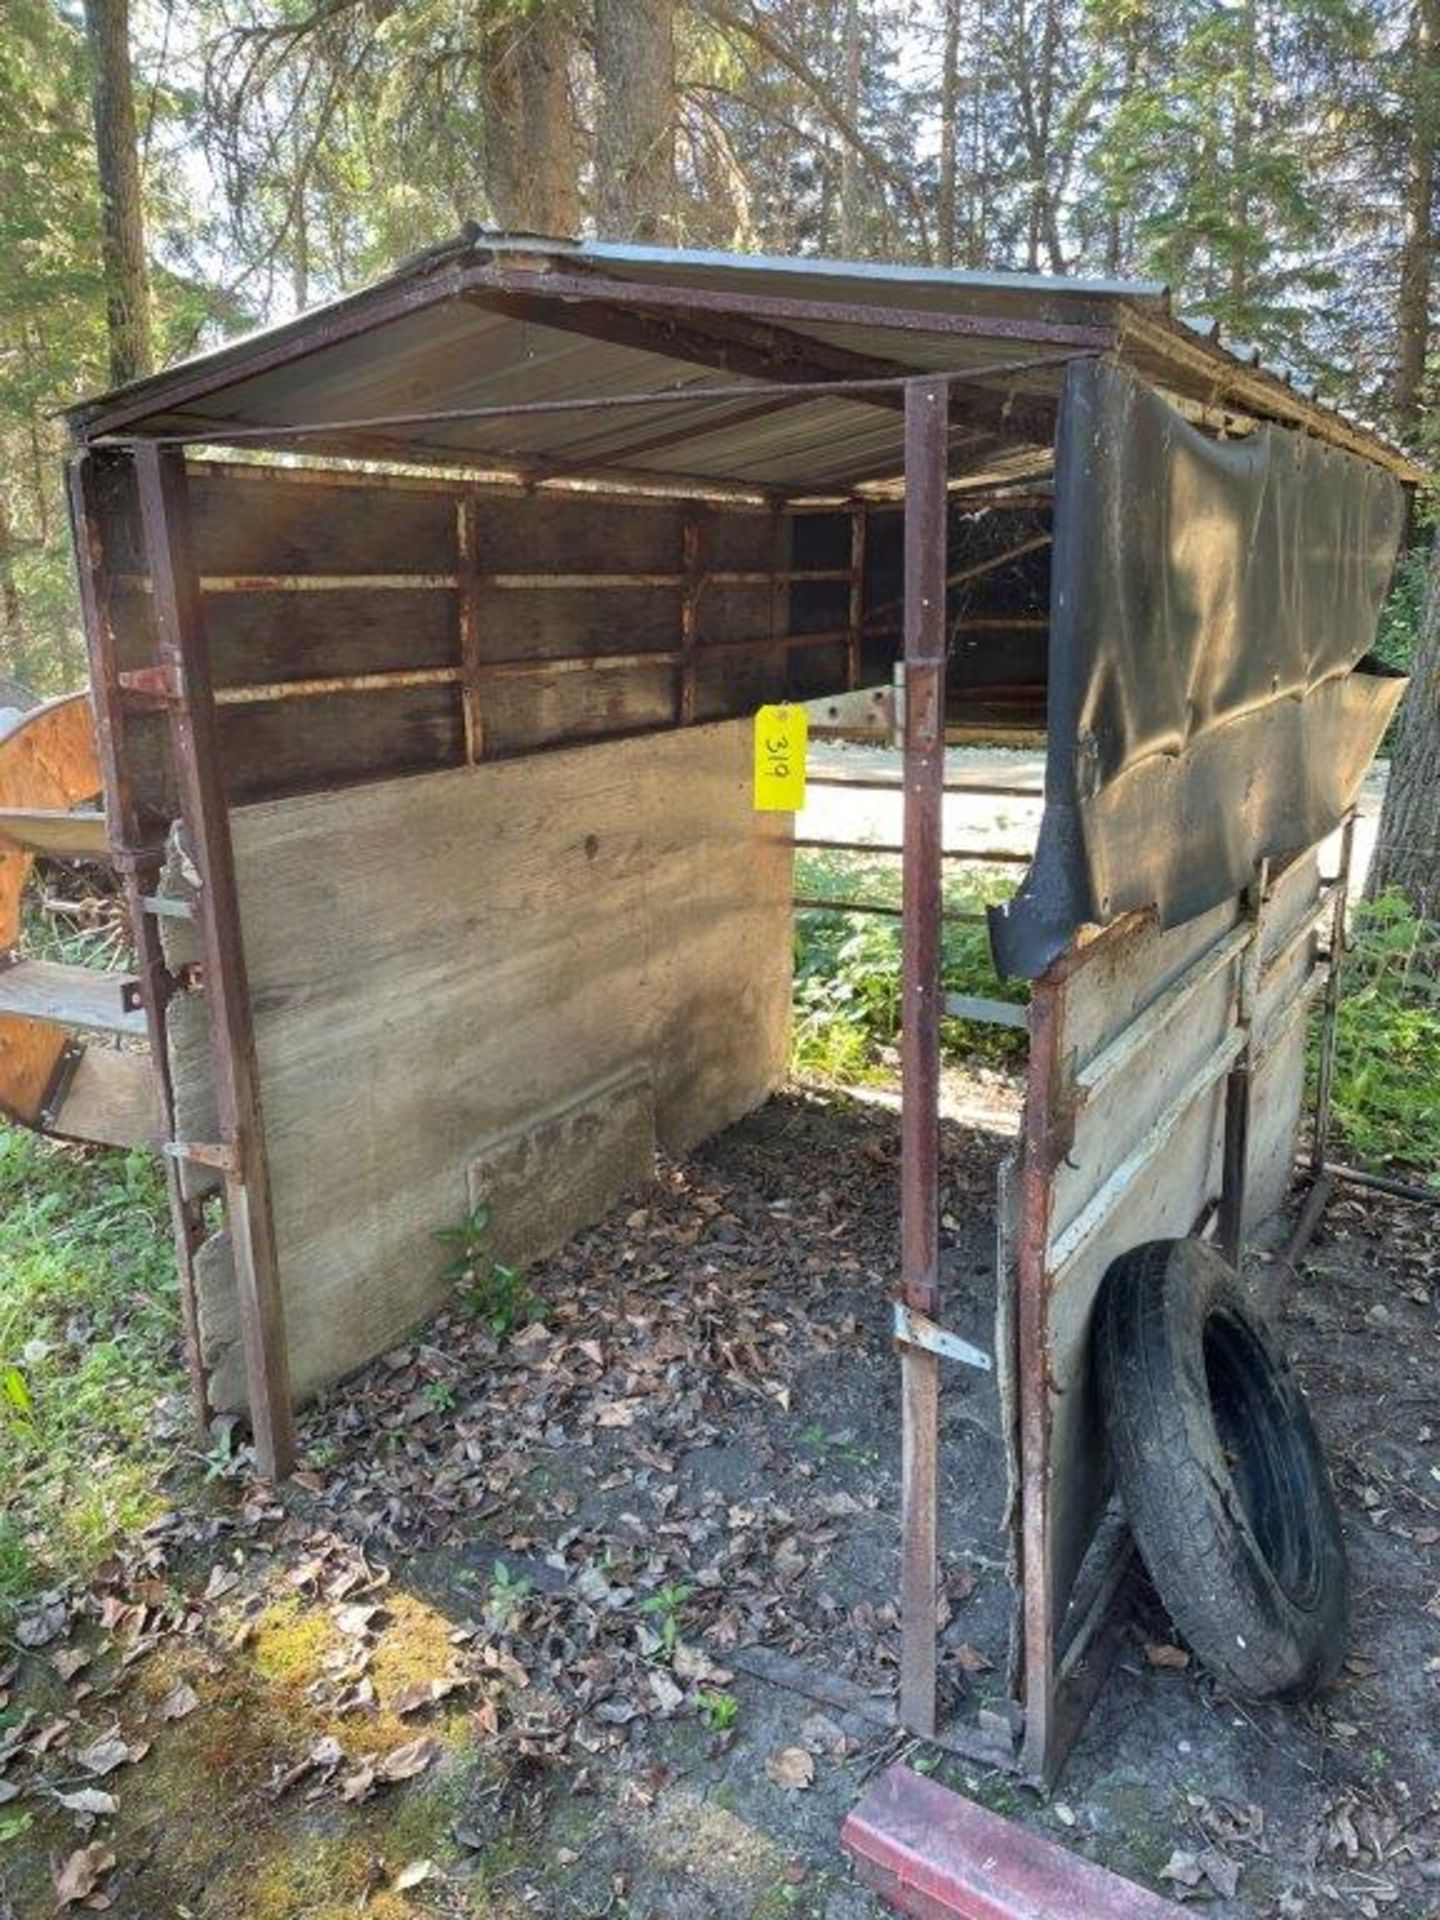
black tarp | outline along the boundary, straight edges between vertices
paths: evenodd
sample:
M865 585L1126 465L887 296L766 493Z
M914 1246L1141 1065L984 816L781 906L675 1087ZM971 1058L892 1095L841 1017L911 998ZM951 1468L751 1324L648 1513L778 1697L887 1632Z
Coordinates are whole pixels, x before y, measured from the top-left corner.
M991 939L1001 972L1036 977L1082 927L1150 907L1168 927L1205 911L1249 884L1256 862L1305 849L1334 829L1350 805L1406 683L1367 660L1405 520L1402 488L1385 470L1289 430L1269 426L1225 443L1198 431L1126 369L1093 359L1070 367L1059 427L1049 649L1047 795L1035 861L1014 900L991 912Z

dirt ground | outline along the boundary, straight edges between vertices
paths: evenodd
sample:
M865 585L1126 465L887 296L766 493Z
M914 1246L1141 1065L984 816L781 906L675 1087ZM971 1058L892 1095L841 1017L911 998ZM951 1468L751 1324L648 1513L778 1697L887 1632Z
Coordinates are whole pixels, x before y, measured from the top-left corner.
M217 1455L206 1487L177 1489L174 1513L84 1593L62 1593L24 1618L11 1671L0 1657L0 1816L32 1816L0 1852L0 1916L48 1915L62 1892L120 1915L213 1920L543 1914L562 1920L859 1920L880 1912L838 1853L838 1825L876 1771L897 1755L1146 1884L1229 1917L1440 1914L1440 1394L1436 1216L1389 1201L1336 1199L1299 1273L1258 1252L1253 1270L1307 1387L1336 1473L1356 1582L1353 1652L1338 1690L1302 1708L1239 1706L1189 1665L1153 1663L1173 1636L1148 1601L1052 1799L753 1676L759 1647L887 1696L897 1660L898 1371L886 1332L895 1254L898 1123L886 1105L794 1089L703 1148L532 1276L546 1319L503 1341L457 1310L306 1416L302 1480L276 1498ZM952 1371L944 1383L945 1695L964 1710L1002 1698L1011 1601L999 1531L1004 1475L994 1391L985 1377ZM1014 1091L993 1083L970 1104L997 1124L944 1127L947 1323L989 1345L994 1292L991 1195Z

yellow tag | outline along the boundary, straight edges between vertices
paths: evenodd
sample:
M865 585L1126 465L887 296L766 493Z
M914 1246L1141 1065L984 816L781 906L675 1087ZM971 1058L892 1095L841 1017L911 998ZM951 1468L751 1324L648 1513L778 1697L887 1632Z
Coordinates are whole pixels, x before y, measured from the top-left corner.
M804 807L806 783L806 754L808 723L804 709L796 704L762 706L756 714L754 744L754 808L761 811L796 811Z

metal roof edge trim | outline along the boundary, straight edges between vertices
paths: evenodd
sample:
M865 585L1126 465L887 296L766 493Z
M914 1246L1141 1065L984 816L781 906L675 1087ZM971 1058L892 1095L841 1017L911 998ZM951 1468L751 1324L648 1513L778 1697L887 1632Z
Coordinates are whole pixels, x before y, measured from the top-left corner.
M1176 316L1155 317L1126 306L1121 315L1121 359L1132 342L1186 366L1198 375L1211 375L1215 404L1228 402L1257 420L1307 430L1367 461L1387 468L1406 484L1418 486L1431 482L1430 470L1376 428L1354 420L1340 410L1293 387L1258 361L1240 361L1231 349Z
M917 264L849 261L829 256L777 256L698 249L678 249L596 241L578 243L566 257L617 266L624 264L722 270L929 287L1062 294L1167 303L1171 292L1164 281L945 268ZM496 252L538 250L504 235L484 235L483 245Z

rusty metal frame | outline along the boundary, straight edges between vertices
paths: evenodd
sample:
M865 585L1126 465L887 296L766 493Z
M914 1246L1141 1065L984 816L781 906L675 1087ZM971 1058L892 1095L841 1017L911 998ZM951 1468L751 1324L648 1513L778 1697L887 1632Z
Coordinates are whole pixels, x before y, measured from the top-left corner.
M285 1477L294 1467L296 1444L257 1065L228 807L222 777L216 706L205 633L200 582L191 546L184 454L176 449L141 443L134 454L144 541L151 572L159 663L171 681L170 733L188 850L202 876L196 904L209 1028L228 1222L242 1325L249 1409L259 1471L268 1478Z
M141 819L125 744L126 709L109 606L113 577L105 547L103 509L98 495L100 474L108 466L118 471L129 464L125 455L82 452L72 459L66 476L82 619L86 636L98 752L103 773L112 862L120 874L129 924L135 944L139 995L143 1007L162 1131L167 1138L174 1134L174 1101L167 1042L167 1012L172 986L161 946L159 920L149 907L165 852ZM203 1359L194 1258L205 1231L200 1203L187 1193L179 1165L167 1158L164 1164L167 1197L176 1252L184 1348L196 1439L205 1439L212 1414Z
M906 388L905 649L901 1083L901 1301L914 1313L934 1321L939 1306L939 1125L942 873L946 641L945 622L948 450L946 391L942 382L920 380ZM901 1365L902 1423L902 1526L900 1720L923 1736L935 1733L937 1679L938 1357L934 1350L898 1341Z

